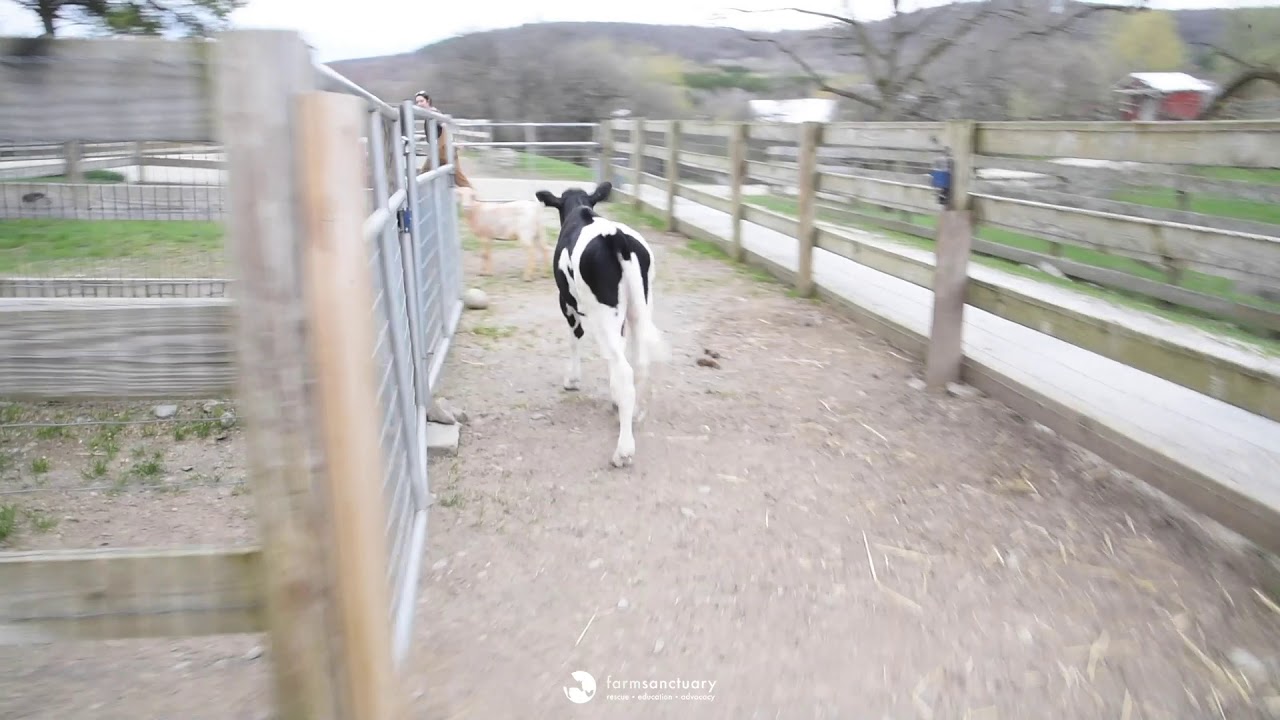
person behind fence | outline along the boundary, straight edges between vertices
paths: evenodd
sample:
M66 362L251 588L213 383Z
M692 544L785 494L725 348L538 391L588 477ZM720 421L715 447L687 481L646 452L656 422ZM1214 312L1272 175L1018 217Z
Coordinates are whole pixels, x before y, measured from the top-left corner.
M448 164L448 131L444 123L439 123L438 128L437 150L439 166ZM461 169L455 152L454 166L455 186L469 188L473 187ZM435 110L429 95L424 91L418 91L415 95L415 104L419 107L430 110ZM430 161L427 157L419 173L426 173L430 168ZM430 120L424 120L424 133L428 139L430 135L429 128Z

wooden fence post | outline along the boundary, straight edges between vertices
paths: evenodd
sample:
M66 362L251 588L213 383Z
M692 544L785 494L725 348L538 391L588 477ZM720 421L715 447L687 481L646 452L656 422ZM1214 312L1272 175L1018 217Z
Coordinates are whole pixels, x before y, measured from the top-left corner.
M960 380L963 357L962 345L963 319L973 232L969 198L973 168L973 144L975 125L973 121L956 120L946 122L947 143L952 160L951 188L946 209L941 214L935 248L934 298L931 329L926 359L926 384L932 390L943 390L948 383Z
M299 98L299 144L309 150L298 157L306 240L303 273L310 332L308 345L315 370L320 429L326 456L327 482L322 495L327 498L332 539L328 546L336 566L333 588L344 657L338 668L349 701L346 717L364 720L392 720L403 716L401 685L393 662L390 620L391 602L386 577L388 555L384 530L387 498L375 488L371 493L367 479L383 477L384 462L379 434L382 423L375 363L374 295L369 267L369 244L364 240L363 225L367 211L364 182L366 159L359 141L368 123L363 99L350 95L315 91Z
M633 127L631 135L632 156L631 157L633 182L633 206L638 210L643 207L642 197L644 181L645 138L644 121L643 117L638 117L633 120Z
M801 124L798 153L798 209L798 261L796 279L796 291L799 296L807 297L813 294L814 286L812 266L815 231L817 168L817 150L821 140L822 123L809 121Z
M133 150L134 162L137 167L138 177L138 184L146 183L146 165L145 142L140 141L133 143Z
M746 151L749 124L742 122L733 125L729 139L729 149L731 184L730 202L731 206L731 240L732 256L735 262L742 262L746 256L742 240L742 222L743 214L742 189L746 175Z
M235 274L238 407L246 422L246 457L262 550L266 623L272 661L278 717L288 720L338 720L347 716L344 687L331 674L341 661L340 639L331 631L339 616L332 603L328 511L319 486L324 449L320 440L307 335L313 328L304 309L304 283L299 262L304 241L303 219L299 214L297 156L315 150L298 146L296 100L317 85L307 46L294 31L244 30L222 33L214 47L218 67L215 76L218 128L229 172L228 251Z
M679 179L679 161L680 121L671 119L668 123L666 137L667 149L666 176L666 230L673 233L676 228L675 204L677 196L676 192Z
M605 119L597 125L597 130L599 146L599 160L600 164L597 176L598 183L611 182L613 177L612 163L614 152L614 143L612 119Z

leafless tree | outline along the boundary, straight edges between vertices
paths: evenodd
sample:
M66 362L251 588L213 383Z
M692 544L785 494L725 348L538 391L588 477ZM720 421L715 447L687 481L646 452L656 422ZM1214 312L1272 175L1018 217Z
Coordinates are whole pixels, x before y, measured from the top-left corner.
M1010 66L1002 61L1011 50L1031 40L1045 41L1068 35L1089 19L1104 13L1144 10L1146 5L1058 2L1054 0L981 0L955 3L911 12L903 9L901 0L892 0L893 12L888 19L873 23L856 19L851 12L838 14L793 7L780 9L830 21L825 37L837 54L853 61L866 82L854 87L840 84L786 43L771 37L752 37L757 41L774 45L812 79L820 89L863 106L874 120L933 119L949 104L940 99L961 97L973 93L977 84L991 91L987 78L971 72L959 89L936 86L937 69L964 55L960 50L976 48L991 57L982 71L1004 75Z

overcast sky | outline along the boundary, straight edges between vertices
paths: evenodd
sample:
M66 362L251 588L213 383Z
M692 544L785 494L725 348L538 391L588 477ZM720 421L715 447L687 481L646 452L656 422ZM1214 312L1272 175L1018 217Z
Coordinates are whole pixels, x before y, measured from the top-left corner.
M840 11L847 3L840 0L744 0L733 3L687 0L680 3L585 0L569 3L532 0L468 0L460 3L443 0L251 0L233 16L236 26L297 29L317 49L319 62L410 51L438 40L476 30L500 28L542 21L606 21L703 25L716 24L718 19L726 16L733 26L749 29L771 29L811 27L814 21L794 13L778 12L745 15L728 11L732 8L763 10L789 5L824 11ZM13 0L0 0L0 35L38 34L39 25L33 14L19 8ZM1276 5L1280 0L1151 0L1151 7L1171 9ZM875 19L889 14L890 0L856 0L858 17ZM910 7L941 4L947 0L906 0Z

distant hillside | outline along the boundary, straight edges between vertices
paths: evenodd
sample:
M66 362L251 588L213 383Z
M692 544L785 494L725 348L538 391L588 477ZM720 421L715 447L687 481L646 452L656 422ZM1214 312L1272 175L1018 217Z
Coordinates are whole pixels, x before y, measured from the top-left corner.
M330 67L386 98L408 98L417 89L429 89L451 113L500 119L542 118L563 120L589 114L587 110L557 108L547 95L572 95L578 105L626 107L656 115L714 117L741 115L749 97L792 97L812 94L817 88L779 45L785 46L842 87L865 87L870 79L857 58L849 57L850 41L832 40L833 31L791 31L747 34L733 29L624 23L553 22L474 33L437 42L410 53L330 62ZM1100 96L1109 82L1087 45L1114 20L1115 14L1096 14L1078 24L1070 33L1016 53L1001 52L1001 36L1015 26L1009 17L988 19L934 72L929 84L972 95L973 82L1011 82L1014 75L1026 87L987 89L987 105L1037 104L1019 96L1044 92L1053 72L1073 85L1084 79L1090 87L1083 95ZM896 56L901 64L923 55L938 39L959 33L976 3L959 3L919 11L899 18L900 28L910 28ZM1178 31L1194 61L1204 53L1201 43L1216 41L1233 9L1174 11ZM1050 23L1049 0L991 0L1007 4L1023 23L1029 13L1040 13ZM634 62L596 74L613 77L612 86L628 86L613 93L608 82L592 83L588 66ZM874 41L887 45L891 29L887 20L866 26ZM653 84L677 87L678 96L660 96ZM593 46L597 54L588 59L573 54L584 46ZM1070 71L1054 70L1054 58L1075 64ZM1098 101L1082 97L1069 102L1094 108ZM980 109L966 109L967 117L980 117ZM1067 12L1083 6L1067 0ZM633 81L640 74L650 79Z

